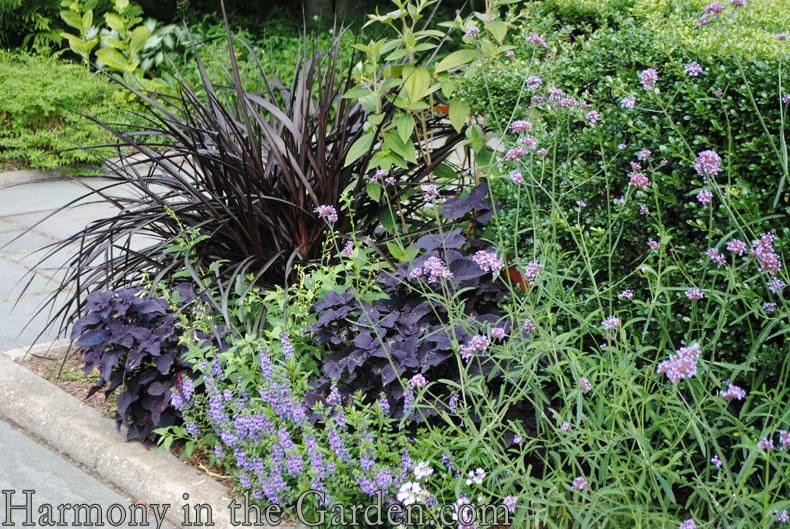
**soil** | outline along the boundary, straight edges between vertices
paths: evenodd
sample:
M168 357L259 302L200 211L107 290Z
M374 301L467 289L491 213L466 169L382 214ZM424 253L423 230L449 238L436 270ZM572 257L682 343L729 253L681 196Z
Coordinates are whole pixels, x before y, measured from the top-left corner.
M35 355L28 355L18 362L24 367L98 411L105 417L114 419L117 408L115 394L106 399L104 393L101 389L86 399L90 389L100 380L97 370L84 377L84 366L79 355L72 352L65 358L51 358ZM209 454L198 447L190 458L185 457L185 443L177 439L171 447L171 453L189 465L230 489L232 485L230 477L226 475L223 468L218 466L211 466Z

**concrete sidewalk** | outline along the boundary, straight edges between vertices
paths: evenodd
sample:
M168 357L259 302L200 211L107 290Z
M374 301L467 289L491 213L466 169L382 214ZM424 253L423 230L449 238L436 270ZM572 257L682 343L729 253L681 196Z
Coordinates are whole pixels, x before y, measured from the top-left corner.
M50 315L50 308L38 313L59 283L64 273L57 268L68 262L69 253L63 253L44 263L39 262L46 253L40 249L78 231L90 222L110 215L116 209L106 203L95 203L95 198L78 202L70 210L51 216L59 208L86 195L91 190L82 182L33 171L17 171L0 174L0 280L0 341L0 351L54 339L56 335L52 329L42 332ZM23 296L19 297L26 284L27 288Z

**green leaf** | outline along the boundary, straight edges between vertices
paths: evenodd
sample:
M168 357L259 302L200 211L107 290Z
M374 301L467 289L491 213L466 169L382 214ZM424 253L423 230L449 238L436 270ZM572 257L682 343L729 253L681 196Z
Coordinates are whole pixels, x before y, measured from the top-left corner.
M417 164L416 153L413 143L410 141L402 141L398 134L388 134L385 143L388 149L401 156L408 161Z
M379 220L382 226L385 230L390 231L396 226L397 219L395 214L390 207L382 213Z
M404 87L408 95L411 102L418 102L426 93L431 85L432 77L430 72L425 67L417 66L405 80Z
M436 65L435 72L437 73L459 67L470 62L479 56L479 52L477 50L469 49L463 49L451 53Z
M75 29L81 32L82 24L82 18L76 13L72 11L61 11L60 15L66 24Z
M401 140L405 143L409 141L414 130L415 122L411 114L403 113L397 120L397 131L399 136Z
M347 155L344 167L347 167L368 152L374 141L374 133L371 132L364 135L357 139L352 146L351 146Z
M366 183L366 190L370 198L376 202L380 202L381 190L381 186L377 183Z
M456 98L450 101L449 108L449 119L456 132L460 132L471 110L469 105L465 102Z
M387 246L392 256L399 261L403 261L404 253L400 246L393 242L387 242Z
M346 99L356 99L364 96L368 96L372 94L371 90L367 87L363 86L357 86L347 91L342 97Z
M142 50L150 36L150 31L144 26L139 26L133 30L130 37L129 46L129 50L131 58L136 58L137 54Z
M122 32L126 30L126 27L123 19L117 15L113 13L105 13L105 20L108 26L112 29L116 31Z
M81 21L81 30L83 35L87 35L90 30L92 26L93 18L93 12L89 8L83 15Z
M485 26L491 33L498 42L502 42L506 36L508 28L506 23L502 21L498 20L491 20L485 22Z

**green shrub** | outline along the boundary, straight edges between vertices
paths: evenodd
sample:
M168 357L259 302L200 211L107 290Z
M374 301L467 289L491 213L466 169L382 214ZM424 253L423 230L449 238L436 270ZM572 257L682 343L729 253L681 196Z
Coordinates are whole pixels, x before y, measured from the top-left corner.
M25 165L34 167L51 168L69 164L99 161L98 154L83 150L59 151L81 145L100 144L105 136L100 127L93 124L79 113L96 116L108 121L118 121L119 113L111 99L113 88L107 80L89 72L82 66L38 55L0 51L0 111L0 162L4 164Z

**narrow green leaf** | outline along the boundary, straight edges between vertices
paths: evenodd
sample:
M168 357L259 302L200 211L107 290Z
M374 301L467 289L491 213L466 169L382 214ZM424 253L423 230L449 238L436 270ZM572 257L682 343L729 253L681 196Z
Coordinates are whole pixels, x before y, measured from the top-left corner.
M387 246L392 256L399 261L403 261L404 254L403 250L396 244L393 242L387 242Z

